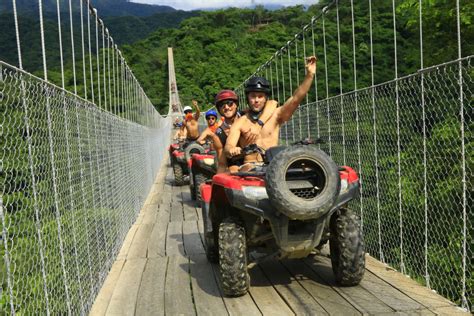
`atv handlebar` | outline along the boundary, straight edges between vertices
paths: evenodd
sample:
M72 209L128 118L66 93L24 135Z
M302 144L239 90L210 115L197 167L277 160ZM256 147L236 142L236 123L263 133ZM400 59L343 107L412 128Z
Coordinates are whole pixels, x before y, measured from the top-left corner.
M232 157L228 159L231 162L237 162L242 159L246 156L251 154L254 153L258 153L264 157L265 155L265 150L257 145L255 144L251 144L241 149L241 154Z

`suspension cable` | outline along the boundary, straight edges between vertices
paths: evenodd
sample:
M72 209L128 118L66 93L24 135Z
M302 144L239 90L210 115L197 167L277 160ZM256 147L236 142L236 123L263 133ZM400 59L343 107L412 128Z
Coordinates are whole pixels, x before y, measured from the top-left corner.
M462 232L463 236L462 251L462 292L461 296L462 300L462 307L469 311L469 304L466 295L466 280L467 258L467 200L466 167L465 140L465 129L464 106L463 76L462 73L462 62L461 60L462 56L460 18L460 5L459 0L456 0L456 10L457 34L459 67L459 86L460 116L461 151L462 169L462 178L463 192L462 197L463 219L463 228Z
M357 146L358 164L358 168L360 187L360 208L361 220L362 222L364 212L363 205L363 200L364 194L363 196L364 190L363 175L361 158L360 137L360 129L358 99L357 72L355 36L355 30L354 9L353 0L351 0L351 11L352 33L352 38L353 60L354 87L355 93L354 92L355 100L356 125L357 133Z
M328 97L329 98L328 74L328 70L327 63L328 62L327 57L326 35L325 28L325 17L327 10L328 12L328 7L324 7L323 10L322 20L323 34L324 59L325 69L325 74L326 96L326 106L327 110L328 132L329 155L332 156L332 152L331 131L330 114Z
M401 151L400 128L400 120L401 122L400 113L399 93L398 76L398 70L397 47L397 39L396 16L396 11L395 0L392 0L393 22L394 44L394 53L395 75L396 108L397 118L396 117L397 127L397 141L398 181L398 187L399 195L398 193L399 203L399 210L400 232L400 269L403 274L406 274L405 269L404 260L403 227L402 193L401 172Z
M377 214L378 236L379 254L379 258L381 262L385 263L384 256L382 248L381 233L381 212L379 182L379 170L378 159L377 136L376 106L375 101L375 92L374 65L373 42L372 12L372 0L369 0L369 24L370 46L371 73L372 99L373 121L373 134L375 167L376 179L376 186L377 208Z
M342 94L343 94L342 77L341 55L340 34L340 30L339 7L339 2L340 1L336 0L336 18L337 32L338 50L338 54L339 76L339 87L340 97L341 117L342 139L343 162L344 165L346 165L346 157L345 140L344 107L343 99Z

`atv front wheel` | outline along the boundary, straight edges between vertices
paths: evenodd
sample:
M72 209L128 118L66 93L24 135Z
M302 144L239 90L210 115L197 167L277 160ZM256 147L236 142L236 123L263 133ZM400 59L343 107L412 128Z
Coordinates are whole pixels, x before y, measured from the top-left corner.
M222 289L225 295L230 296L241 296L247 293L250 283L250 278L247 267L247 255L245 229L234 221L228 219L220 224L219 231L219 263Z
M330 240L330 253L333 271L335 275L336 282L344 286L353 286L359 284L365 272L365 256L364 243L360 227L360 218L350 209L341 208L332 215L330 222L331 235Z
M174 162L172 166L173 166L173 170L175 179L175 184L178 186L184 185L184 172L182 167L179 163L175 162Z
M198 202L202 201L202 199L200 189L200 185L204 183L207 179L202 173L198 172L196 172L194 176L194 184L195 198Z
M212 221L210 216L210 212L209 207L213 207L213 204L209 205L202 201L201 204L203 222L204 234L204 244L205 248L206 256L209 262L214 263L219 263L219 258L217 244L217 239L215 235L216 233L216 225Z
M190 171L189 178L190 182L189 185L191 198L192 200L196 200L196 192L195 179L194 172Z

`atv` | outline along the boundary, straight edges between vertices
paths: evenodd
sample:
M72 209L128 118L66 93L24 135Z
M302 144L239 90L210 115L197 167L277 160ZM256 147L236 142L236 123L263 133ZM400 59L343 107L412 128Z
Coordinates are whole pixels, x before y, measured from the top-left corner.
M215 151L205 151L205 154L192 154L189 166L190 172L190 188L191 198L198 201L200 204L201 200L200 185L204 183L215 175L217 170L217 155Z
M359 181L357 173L348 166L338 167L328 155L313 145L305 143L297 145L272 147L265 151L253 144L241 150L245 154L259 152L263 158L263 164L245 172L215 174L211 181L201 186L205 247L207 257L210 262L219 263L221 287L226 296L240 296L246 294L250 286L249 267L268 259L305 258L329 242L331 262L336 281L342 286L351 286L359 284L365 271L365 253L359 217L348 206L348 202L355 198L359 190Z
M175 184L180 186L185 184L185 177L189 175L189 166L191 159L191 155L197 153L201 154L205 152L205 149L200 145L194 142L186 141L181 141L176 144L171 144L169 148L170 156L170 162L173 169L175 180Z

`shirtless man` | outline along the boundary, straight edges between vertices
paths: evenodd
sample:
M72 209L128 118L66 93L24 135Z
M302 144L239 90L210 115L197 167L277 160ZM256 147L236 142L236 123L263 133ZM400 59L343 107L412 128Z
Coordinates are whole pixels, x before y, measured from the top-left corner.
M224 120L214 133L210 130L205 130L201 135L197 141L202 143L207 137L213 141L214 147L217 153L218 163L217 173L221 173L226 171L228 167L231 172L237 171L238 166L228 166L227 162L227 158L223 153L223 147L225 146L231 127L234 123L241 115L237 110L238 104L238 96L231 90L222 90L215 96L215 105ZM278 102L274 101L268 103L264 113L262 115L261 119L265 121L270 117L272 112L276 109L277 103ZM252 134L252 130L248 129L243 132L242 134L250 143L255 142L258 136L258 133Z
M281 125L289 120L311 87L316 71L316 64L317 58L311 55L306 62L306 75L303 81L290 98L280 107L276 109L266 123L260 120L261 114L269 102L270 85L266 79L261 77L253 77L247 83L245 89L246 98L249 105L249 109L248 113L237 121L232 127L226 143L224 152L227 157L232 157L241 154L242 148L254 143L265 150L271 147L278 145L279 131ZM245 156L244 163L262 162L262 157L257 153ZM256 141L252 142L242 137L242 133L249 130L259 134Z
M196 100L192 100L192 103L196 110L196 113L192 114L192 109L190 106L186 106L183 110L185 117L183 123L183 125L186 130L186 139L189 141L193 141L197 140L199 136L198 121L198 120L200 116L200 110L198 104Z

